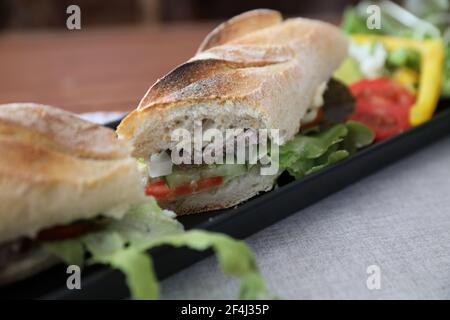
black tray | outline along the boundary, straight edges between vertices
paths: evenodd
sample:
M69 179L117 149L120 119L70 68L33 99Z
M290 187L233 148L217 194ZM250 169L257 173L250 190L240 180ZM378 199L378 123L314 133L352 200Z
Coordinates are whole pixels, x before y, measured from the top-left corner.
M394 162L450 133L450 109L443 106L450 107L450 101L441 101L437 114L428 122L388 140L373 145L342 161L297 181L283 175L279 181L280 187L272 191L260 195L234 208L179 218L187 229L200 228L225 233L237 238L244 238L298 211ZM124 282L124 277L120 272L101 266L87 267L82 274L82 290L67 290L66 285L66 268L60 265L24 281L0 288L0 298L81 299L115 299L126 298L129 294ZM209 255L212 252L198 252L183 248L161 247L151 251L158 276L161 280L175 273ZM110 123L108 127L115 127L118 123Z

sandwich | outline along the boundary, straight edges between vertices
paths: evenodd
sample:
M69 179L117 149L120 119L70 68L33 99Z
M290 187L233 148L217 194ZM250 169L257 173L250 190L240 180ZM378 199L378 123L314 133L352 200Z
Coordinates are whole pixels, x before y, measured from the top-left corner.
M194 57L177 67L153 84L137 106L121 123L117 130L119 138L129 142L133 147L132 155L139 159L146 184L146 193L157 198L160 205L174 211L179 215L232 207L260 193L272 189L283 168L267 174L261 174L264 158L257 153L256 160L247 151L246 162L231 164L226 163L174 162L174 156L180 149L180 141L174 139L174 132L181 129L195 137L197 127L222 131L237 128L241 130L237 135L256 131L257 138L261 136L260 130L277 130L277 134L270 137L268 144L282 147L290 143L300 130L316 120L323 102L322 96L333 73L347 55L347 39L335 26L320 21L298 18L284 20L278 11L260 9L243 13L220 25L205 38ZM224 135L225 144L235 143L236 136L229 139ZM193 148L187 158L193 157L197 149ZM200 148L203 152L209 146L202 143ZM269 163L273 154L268 153Z
M83 120L77 116L49 106L27 103L0 105L0 284L12 282L40 271L55 263L55 257L38 245L39 242L62 240L78 236L91 231L101 229L105 218L121 219L132 205L144 202L145 196L142 190L141 180L135 160L130 156L130 147L123 141L118 141L113 130Z
M43 271L60 262L81 268L86 264L103 264L123 272L132 298L141 299L156 299L160 293L149 249L163 245L186 246L196 250L214 249L218 256L221 270L240 279L240 298L255 299L269 296L258 270L253 253L244 243L223 235L201 230L185 231L173 212L161 209L153 198L145 196L138 164L131 154L131 147L124 141L118 140L114 131L82 119L75 115L49 106L27 103L0 105L0 285L4 290L0 294L8 296L8 286Z

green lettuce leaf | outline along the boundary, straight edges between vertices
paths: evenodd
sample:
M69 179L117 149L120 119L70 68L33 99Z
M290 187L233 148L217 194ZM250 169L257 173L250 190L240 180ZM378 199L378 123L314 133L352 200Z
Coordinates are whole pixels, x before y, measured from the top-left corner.
M148 203L138 206L133 206L122 219L114 221L108 228L108 232L115 231L127 242L134 244L143 241L148 241L153 240L165 235L185 232L183 226L175 219L176 215L170 211L161 209L154 198L150 198Z
M310 174L318 171L330 165L346 158L349 154L349 152L345 150L334 150L330 149L328 152L316 160L314 164L309 170L304 173L306 174Z
M136 299L157 299L159 295L159 285L154 272L152 259L147 250L164 245L169 245L177 247L185 246L194 250L203 251L211 248L217 256L220 268L225 273L238 278L240 282L240 291L239 298L246 299L256 299L269 297L264 281L258 270L253 253L244 242L233 239L225 235L199 230L184 231L182 225L176 220L173 213L160 209L153 198L148 203L131 208L123 219L114 221L104 230L74 239L47 243L44 247L59 256L65 263L82 265L86 254L90 255L87 264L106 264L121 271L125 276L132 297Z
M349 154L353 154L359 149L369 145L373 143L375 136L375 132L365 125L359 122L355 121L347 121L345 125L346 125L348 132L343 141L340 147L340 149L346 150Z
M353 121L349 121L344 124L339 124L323 130L308 130L307 132L300 133L290 141L284 145L280 146L279 159L280 168L288 171L289 174L297 179L320 170L353 154L358 149L366 146L372 143L374 139L374 135L373 131L361 123Z
M154 238L148 241L141 240L129 246L111 253L99 254L97 249L95 255L88 261L91 263L100 263L107 264L122 271L126 275L127 282L133 297L137 299L157 299L159 294L159 288L153 270L150 256L144 252L162 245L170 245L176 247L180 247L185 246L193 250L202 251L212 248L217 257L220 268L224 273L240 278L240 299L260 299L269 297L264 281L258 270L254 256L251 250L241 241L235 240L225 235L198 230L193 230L185 232Z
M51 242L44 244L46 250L58 256L62 261L68 265L77 265L81 267L84 265L85 257L85 253L83 245L78 239L71 240L67 240Z
M369 29L367 26L367 16L364 10L363 14L355 7L345 9L343 14L341 26L342 30L350 34L359 33L371 33L376 34L381 32L377 29Z
M152 259L150 255L144 251L132 246L127 248L123 248L109 255L93 255L93 257L90 261L90 263L99 263L106 264L121 271L125 276L126 282L131 294L134 299L158 299L160 287L154 271Z
M420 73L420 63L421 55L419 51L415 49L402 47L393 50L388 53L387 64L393 67L407 67L412 69Z
M442 89L441 91L443 96L450 97L450 43L448 43L445 48L445 55L444 68L442 84Z
M279 161L281 169L288 169L293 165L294 165L300 160L314 159L319 157L325 153L331 145L341 142L347 134L347 128L342 124L338 124L328 129L318 133L313 133L309 135L305 134L299 134L285 144L279 147Z

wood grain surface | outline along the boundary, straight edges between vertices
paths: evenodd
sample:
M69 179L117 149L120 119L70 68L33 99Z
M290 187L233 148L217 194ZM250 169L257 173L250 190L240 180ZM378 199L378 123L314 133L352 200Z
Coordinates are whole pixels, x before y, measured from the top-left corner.
M128 27L74 31L56 31L12 32L0 33L0 104L14 102L34 102L52 105L74 112L82 112L103 110L114 111L126 111L134 109L149 87L160 77L176 66L192 56L203 38L216 24L205 23L162 26Z

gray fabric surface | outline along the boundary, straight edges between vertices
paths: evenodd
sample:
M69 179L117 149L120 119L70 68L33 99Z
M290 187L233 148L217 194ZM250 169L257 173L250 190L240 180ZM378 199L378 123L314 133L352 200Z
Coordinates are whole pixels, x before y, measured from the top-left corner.
M450 136L397 163L250 237L245 241L255 250L260 268L272 292L282 298L291 299L387 299L450 298ZM238 283L219 273L214 258L208 258L162 282L163 299L228 299L237 297ZM377 290L368 290L366 268L373 263L381 268L381 288Z

